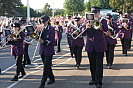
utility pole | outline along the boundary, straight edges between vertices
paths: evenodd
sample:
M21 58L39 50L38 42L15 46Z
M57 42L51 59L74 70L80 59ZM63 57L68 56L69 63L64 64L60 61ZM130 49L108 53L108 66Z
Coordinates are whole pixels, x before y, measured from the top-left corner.
M30 11L29 0L27 0L27 19L29 23L30 21Z
M53 1L53 6L52 13L52 17L54 17L54 0Z

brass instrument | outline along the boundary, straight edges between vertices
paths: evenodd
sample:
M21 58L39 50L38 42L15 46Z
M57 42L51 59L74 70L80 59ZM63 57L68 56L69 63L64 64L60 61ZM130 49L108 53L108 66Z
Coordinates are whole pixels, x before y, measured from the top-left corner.
M24 39L24 43L25 42L28 44L32 44L34 40L39 38L38 33L37 35L38 28L41 26L38 26L35 31L29 34L29 36L28 36ZM31 26L31 25L30 24L30 26ZM32 31L33 31L33 30L32 29Z
M99 30L102 26L101 21L107 16L105 14L101 16L100 20L92 20L91 23L92 28L96 29L94 30Z
M85 12L85 18L86 20L90 20L90 23L93 29L94 27L95 30L99 30L100 29L102 25L101 22L105 17L106 15L105 14L103 15L102 16L100 20L94 20L94 13L91 13Z
M13 33L10 35L9 35L12 40L17 41L19 39L20 33L21 32L26 28L21 28L17 33Z
M80 32L80 28L83 27L81 25L79 29L78 27L75 27L72 23L68 25L73 27L73 32L71 33L70 34L73 39L76 39L82 35L81 33L75 37L73 36L76 32Z
M91 22L92 29L93 27L95 30L99 30L100 29L102 25L101 26L101 21L97 20L95 20Z
M11 40L16 41L20 38L20 32L21 32L26 28L21 28L17 33L13 33L9 34L6 38L11 38ZM8 42L8 41L4 43L0 49L2 49Z
M127 24L128 26L129 20L130 19L122 19L122 24L119 26L117 27L122 28L123 27L127 30L131 30L126 27Z
M118 33L111 36L109 36L109 37L113 39L117 39L121 31L118 32ZM108 24L108 29L111 29L109 30L114 31L114 29L109 25ZM104 32L107 37L108 35L109 34L107 33L111 31L108 31L106 32Z
M31 61L33 62L36 54L36 52L38 48L39 42L37 42L35 50ZM37 35L38 36L38 40L42 39L41 38L42 32L43 34L43 29L41 28L42 29L39 35ZM35 37L33 32L33 37L37 38L36 37L36 35L35 33ZM36 32L37 32L37 31L36 30Z

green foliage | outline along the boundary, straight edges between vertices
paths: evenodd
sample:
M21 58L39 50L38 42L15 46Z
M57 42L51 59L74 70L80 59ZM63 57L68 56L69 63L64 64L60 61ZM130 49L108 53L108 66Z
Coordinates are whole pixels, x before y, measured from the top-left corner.
M109 1L111 0L90 0L91 6L95 6L100 7L103 9L109 9L110 8Z
M42 14L44 14L48 16L52 16L52 8L51 10L50 5L47 4L49 3L46 3L43 9Z
M0 0L0 13L1 11L0 15L5 16L9 16L11 14L15 14L13 10L14 7L20 7L24 5L21 4L21 0Z
M85 0L65 0L64 4L65 14L72 14L73 12L77 14L83 12L85 8L84 1Z
M110 0L109 5L110 3L110 5L114 10L115 8L117 12L122 12L129 11L129 12L133 11L133 6L132 8L133 4L133 0Z
M54 13L56 15L63 15L64 13L64 9L56 9Z
M18 7L14 8L16 11L20 13L26 17L27 17L27 6L22 6L24 7ZM40 17L42 14L41 13L34 10L35 9L30 8L30 17Z
M91 11L91 7L90 9L91 3L90 2L86 2L85 5L85 12L87 12Z
M100 7L100 0L90 0L91 6L95 6Z

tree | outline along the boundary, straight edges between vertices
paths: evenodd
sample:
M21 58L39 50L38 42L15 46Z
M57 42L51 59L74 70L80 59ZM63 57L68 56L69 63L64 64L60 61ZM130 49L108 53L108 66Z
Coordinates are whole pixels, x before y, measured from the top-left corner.
M100 0L100 7L104 9L109 9L110 8L109 1L111 0Z
M54 13L56 15L63 15L64 13L64 9L56 9Z
M5 16L9 16L11 14L15 14L13 10L14 7L19 7L23 6L21 2L21 0L0 0L0 8L1 12L0 15Z
M51 10L50 5L47 4L49 3L46 3L43 9L42 14L49 15L47 16L52 16L52 8Z
M64 5L65 12L66 14L70 14L75 12L77 14L83 12L85 8L84 4L84 0L65 0Z
M115 8L117 12L122 12L129 11L129 12L133 11L133 6L132 8L133 4L133 0L110 0L109 4L111 8L112 7L114 10Z
M91 7L90 9L91 3L89 2L91 1L85 3L85 12L91 11Z
M27 6L22 6L24 7L18 7L14 8L16 11L20 13L26 17L27 17ZM35 10L31 8L30 9L30 16L33 17L40 17L42 14L39 12L38 12Z
M95 6L100 7L100 0L90 0L91 6Z
M111 0L90 0L91 6L95 6L99 7L103 9L109 9L110 8L109 1Z

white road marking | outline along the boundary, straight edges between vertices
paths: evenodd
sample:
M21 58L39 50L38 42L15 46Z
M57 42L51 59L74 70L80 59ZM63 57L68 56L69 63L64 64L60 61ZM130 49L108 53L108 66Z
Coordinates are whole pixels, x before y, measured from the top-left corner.
M4 73L15 66L17 65L15 64L13 64L13 65L9 67L0 73Z
M27 75L26 75L22 78L17 81L11 85L6 88L11 88L12 87L21 81L29 75L28 73Z
M28 74L26 75L18 81L14 83L7 87L7 88L11 88L17 84L25 78L31 74ZM64 62L57 64L53 65L52 67L53 67L66 63L72 59L73 58L70 58ZM29 73L34 73L44 70L42 69L41 70L37 70Z

